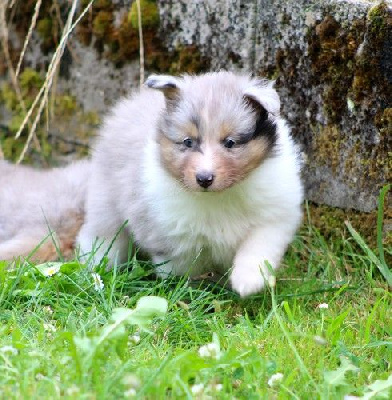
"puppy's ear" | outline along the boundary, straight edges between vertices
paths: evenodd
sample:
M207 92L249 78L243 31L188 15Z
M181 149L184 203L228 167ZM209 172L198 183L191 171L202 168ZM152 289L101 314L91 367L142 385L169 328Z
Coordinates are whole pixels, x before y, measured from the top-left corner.
M273 88L274 82L269 82L265 80L256 80L253 84L245 89L244 93L244 97L247 102L258 110L261 106L266 112L276 116L279 114L280 106L280 101L279 96L275 89Z
M162 91L168 104L173 102L177 100L179 96L181 80L172 76L166 75L151 75L146 79L145 85L150 88L155 89Z

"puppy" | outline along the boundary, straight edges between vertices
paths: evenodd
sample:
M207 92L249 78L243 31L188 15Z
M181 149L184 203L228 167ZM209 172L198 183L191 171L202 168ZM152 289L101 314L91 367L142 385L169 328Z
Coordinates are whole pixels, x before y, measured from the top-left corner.
M231 287L243 297L262 290L270 274L270 267L277 268L285 251L301 221L303 193L297 152L285 121L279 117L280 101L277 93L269 82L227 72L218 72L193 77L151 76L146 82L147 87L138 94L119 103L104 122L92 158L92 173L89 181L86 218L78 238L82 253L89 253L95 245L95 260L107 254L111 263L124 261L127 257L130 238L144 252L150 255L157 268L158 274L164 277L170 274L195 276L213 270L223 274L230 270ZM126 220L126 228L119 231Z
M41 261L49 261L57 259L60 253L66 258L72 257L76 237L83 222L86 191L90 165L88 161L81 161L64 168L57 168L49 170L37 170L30 167L13 165L0 160L0 260L11 260L16 257L21 256L26 257L30 255L32 260Z

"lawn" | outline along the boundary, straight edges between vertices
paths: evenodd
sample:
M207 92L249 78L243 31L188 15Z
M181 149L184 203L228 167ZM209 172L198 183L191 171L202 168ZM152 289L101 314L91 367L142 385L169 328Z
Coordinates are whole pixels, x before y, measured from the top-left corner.
M325 238L315 229L308 217L289 250L276 277L276 286L248 299L241 299L234 293L214 283L183 279L155 280L151 264L132 258L125 267L105 271L104 261L92 274L77 260L65 263L35 265L27 261L10 264L0 261L0 399L119 399L126 398L149 399L261 399L340 399L365 398L390 398L392 384L391 311L390 273L385 260L391 257L391 248L382 248L382 210L380 206L377 247L373 252L351 226L342 224L341 230L332 238Z

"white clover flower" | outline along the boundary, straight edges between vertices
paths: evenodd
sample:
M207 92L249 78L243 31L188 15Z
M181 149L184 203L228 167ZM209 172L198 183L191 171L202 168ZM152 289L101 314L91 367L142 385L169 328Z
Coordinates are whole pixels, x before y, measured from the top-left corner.
M196 384L192 385L191 390L192 394L196 395L201 394L204 390L204 384L200 383L198 384Z
M223 387L223 385L221 384L217 384L213 386L213 389L218 392L222 391Z
M48 332L56 332L56 328L53 324L49 323L44 323L43 326L44 326L44 330Z
M104 287L104 284L101 277L98 273L94 273L94 272L90 275L92 275L94 284L94 289L97 291L102 291Z
M65 365L70 363L72 361L72 357L68 356L63 356L65 357L62 357L59 361L61 365Z
M10 345L7 345L0 348L0 350L1 353L9 353L13 355L17 355L18 354L18 350L14 347Z
M329 307L327 303L322 303L318 305L318 308L321 309L328 309L328 307Z
M273 375L272 375L268 381L268 386L273 387L277 385L281 380L282 382L283 377L284 377L282 373L277 373Z
M141 384L140 380L139 379L136 375L132 374L126 374L122 379L122 383L127 386L135 387L139 387Z
M135 333L135 334L129 337L130 341L134 344L139 344L140 340L140 335L139 333Z
M323 345L323 346L328 344L327 340L324 337L316 335L316 336L313 337L314 340L316 344Z
M46 272L47 277L48 276L52 276L58 272L58 269L55 267L49 267Z
M136 389L132 388L129 389L124 392L124 396L128 398L135 397L136 397L137 391L136 393Z
M209 343L205 345L204 345L199 348L199 353L200 357L205 358L211 358L218 359L221 357L219 345L215 343Z
M44 312L45 312L49 314L53 314L53 311L51 307L49 306L44 306L43 308Z
M137 393L137 389L141 386L141 382L139 378L136 375L132 374L126 374L122 379L122 381L123 385L127 387L127 389L124 393L124 396L129 398L130 397L135 397Z
M49 264L49 266L47 268L43 269L42 270L43 275L49 277L53 276L54 275L60 271L60 268L61 264L59 263L52 263L54 264Z
M79 394L80 390L77 386L73 384L74 385L72 385L68 388L66 390L66 394L69 396L74 396L78 394Z

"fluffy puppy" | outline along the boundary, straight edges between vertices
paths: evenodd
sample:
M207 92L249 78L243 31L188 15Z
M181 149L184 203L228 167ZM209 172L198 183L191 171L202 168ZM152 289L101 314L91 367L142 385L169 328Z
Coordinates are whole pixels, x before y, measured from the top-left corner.
M96 260L107 253L111 263L126 260L130 236L139 248L151 256L161 277L170 274L195 276L213 270L223 274L229 271L232 288L243 297L262 290L270 273L266 260L273 268L277 267L301 220L301 205L303 197L298 157L286 123L279 117L280 101L277 93L267 81L225 72L218 72L193 77L151 76L146 82L147 87L138 94L119 103L104 122L92 158L92 174L89 183L86 219L78 238L82 252L90 252L94 243ZM127 226L118 234L119 229L126 220ZM109 245L117 233L116 239L109 250Z
M33 260L45 261L56 260L59 256L58 251L67 258L72 256L76 237L83 222L84 214L84 208L89 170L89 163L85 161L78 162L64 168L58 168L47 170L37 170L30 167L13 165L0 160L0 260L10 260L16 257L30 255ZM43 243L33 252L42 241Z

